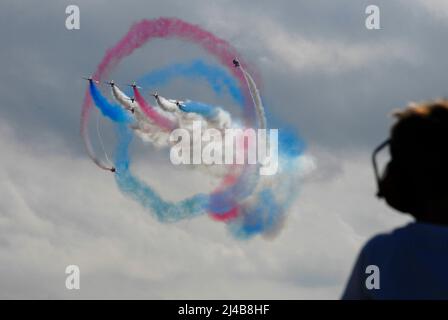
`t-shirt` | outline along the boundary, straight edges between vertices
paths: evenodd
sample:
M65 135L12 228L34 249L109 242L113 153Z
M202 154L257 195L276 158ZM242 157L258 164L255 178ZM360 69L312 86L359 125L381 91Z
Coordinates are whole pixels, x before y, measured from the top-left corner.
M388 234L380 234L369 240L360 253L356 262L344 293L341 299L448 299L448 226L417 222L413 222L403 227L399 228Z

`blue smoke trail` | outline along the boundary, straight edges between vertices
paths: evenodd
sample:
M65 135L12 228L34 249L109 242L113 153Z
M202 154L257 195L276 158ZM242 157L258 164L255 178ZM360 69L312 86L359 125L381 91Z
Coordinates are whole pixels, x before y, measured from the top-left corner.
M304 141L300 139L296 129L290 126L287 126L272 114L266 111L266 115L268 119L271 128L279 128L278 134L279 170L286 172L286 176L276 178L282 181L280 188L271 189L266 188L256 194L256 202L255 206L249 207L242 206L243 213L236 219L229 222L228 228L235 237L242 240L248 239L258 234L271 232L275 233L288 209L290 208L295 198L298 194L298 185L289 173L298 172L300 169L296 161L303 153L306 147ZM282 195L282 201L277 200L275 195L281 193Z
M217 107L213 106L201 102L189 101L185 101L181 107L181 110L185 112L189 112L196 113L201 115L207 119L211 119L215 117L217 115L218 111L217 112Z
M192 62L175 64L162 68L156 70L144 76L138 80L139 85L145 88L153 88L165 85L175 77L181 76L188 79L195 80L204 79L209 83L212 89L217 96L222 96L225 91L227 91L236 103L243 108L244 106L244 97L239 87L239 83L223 68L207 64L200 60L193 60Z
M133 175L130 169L129 147L132 141L132 132L126 124L129 114L124 115L125 110L118 106L118 110L104 99L99 92L92 89L95 102L105 115L117 123L117 133L119 141L115 154L116 170L116 181L121 191L140 203L144 207L151 210L160 222L172 222L202 214L207 211L211 211L217 214L225 213L236 206L240 208L242 214L226 222L231 233L236 237L242 239L248 239L255 235L273 230L277 227L285 212L291 203L296 190L293 181L286 175L283 191L286 195L286 200L279 202L274 191L270 188L265 188L253 195L258 180L252 177L258 174L258 165L252 165L239 176L236 183L222 191L210 194L198 194L178 202L172 202L163 200L158 193L144 182ZM144 89L149 89L166 84L174 78L179 76L195 80L206 79L217 96L227 92L237 104L244 108L244 99L237 82L223 69L215 66L210 66L197 59L189 64L177 64L156 70L142 77L138 82ZM304 145L292 129L279 129L279 152L289 170L294 167L294 161L303 153ZM187 101L186 106L188 112L196 112L206 117L212 117L216 107L197 102ZM249 205L241 202L251 195L255 197L256 201Z
M273 114L269 110L269 104L263 103L266 108L265 112L266 116L269 120L269 127L274 128L279 128L278 134L279 156L285 156L291 158L296 158L302 155L306 147L305 142L299 138L299 135L297 131L294 127L286 125Z
M128 111L124 110L120 105L111 103L104 97L92 81L89 81L89 88L91 96L95 104L99 109L103 115L111 119L112 121L120 123L127 123L131 122L133 118L131 116Z
M174 222L188 217L192 217L203 213L208 204L208 196L204 194L198 194L192 197L176 203L165 201L150 187L132 174L129 170L129 160L128 147L132 140L133 135L131 130L125 125L121 124L117 126L117 133L119 141L116 153L116 181L122 192L128 195L138 202L144 207L153 211L160 222Z
M262 189L257 195L257 202L255 206L251 208L245 208L244 213L229 224L229 228L235 237L242 239L246 239L263 232L273 229L277 224L282 212L281 208L276 201L272 190L268 189Z
M132 133L124 126L119 126L117 130L119 142L116 151L115 159L117 172L116 181L122 192L131 196L143 206L152 210L160 221L174 221L188 217L193 217L208 210L218 213L223 213L233 208L234 205L251 194L256 186L256 182L250 176L254 174L254 170L247 170L240 176L235 184L221 192L210 195L199 194L177 203L164 201L153 189L133 175L129 169L130 160L128 152L129 146L132 140ZM140 79L138 83L145 90L149 90L155 87L167 84L172 78L181 76L196 79L205 79L218 96L226 91L231 95L234 101L244 108L244 99L237 82L223 69L215 66L210 66L199 60L196 60L188 64L176 64L153 71ZM211 109L216 109L212 106L207 107Z
M244 106L244 98L238 82L223 68L216 66L207 64L199 59L188 63L181 63L158 69L144 76L138 80L139 85L145 89L149 90L161 85L165 85L175 77L183 77L193 80L199 80L203 79L207 81L214 92L217 96L221 96L226 91L243 110ZM235 204L251 195L256 185L258 180L252 177L257 176L258 166L250 165L249 169L245 171L238 178L237 182L223 191L215 193L211 195L206 209L218 214L224 213L232 209ZM185 103L185 112L195 112L200 114L207 118L212 117L217 112L216 107L199 102L190 101Z

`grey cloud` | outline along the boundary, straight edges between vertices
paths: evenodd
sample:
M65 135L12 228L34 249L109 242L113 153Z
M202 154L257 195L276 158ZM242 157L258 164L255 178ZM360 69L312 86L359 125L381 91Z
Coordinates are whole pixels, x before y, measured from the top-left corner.
M100 1L47 1L36 3L29 1L1 1L0 6L1 71L0 146L2 151L0 179L0 298L49 298L338 298L358 250L367 237L410 220L392 212L374 198L374 184L369 161L370 149L387 135L390 111L412 100L421 100L446 95L446 23L419 1L375 1L381 7L382 31L367 31L364 27L364 10L369 1L327 0L305 1L127 1L125 7L122 2ZM86 157L79 134L79 119L85 84L79 77L93 71L107 49L123 35L134 21L158 16L175 16L200 25L229 40L259 69L263 78L262 94L272 114L295 126L304 138L317 162L317 170L301 182L300 195L290 212L284 231L272 241L261 239L245 242L233 241L222 225L205 217L162 226L146 211L119 193L111 176L98 171ZM111 76L117 81L127 82L158 66L198 56L209 59L202 51L188 44L161 41L147 46L125 61ZM151 168L142 163L149 151L140 153L136 169L165 195L183 196L188 185L196 190L208 187L202 176L186 176L167 168L157 156ZM81 292L68 292L64 287L65 265L80 264L82 275ZM81 31L67 31L64 27L65 7L77 3L81 9ZM197 97L213 99L207 89L174 84L169 90L182 97L192 93ZM287 59L308 46L309 51L288 64ZM166 180L176 174L180 177L176 183ZM114 138L111 132L106 145L111 146ZM332 51L314 58L321 50ZM288 47L275 49L277 44Z
M338 298L355 255L361 244L375 232L389 229L404 222L405 218L389 212L373 198L373 187L369 168L366 164L364 152L340 158L337 162L345 168L330 180L310 180L302 186L301 195L291 211L285 227L278 237L272 240L256 239L242 243L231 238L223 225L212 221L206 216L173 224L163 225L157 222L152 215L119 193L111 176L99 171L86 161L71 158L68 147L60 146L60 154L41 154L37 151L23 149L11 133L3 129L0 147L8 155L2 158L0 228L0 266L1 298L287 298ZM177 194L185 188L181 185L165 183L169 168L155 164L152 183L166 198L174 189ZM81 269L81 289L78 293L64 289L65 266L76 263ZM315 157L326 158L316 150Z

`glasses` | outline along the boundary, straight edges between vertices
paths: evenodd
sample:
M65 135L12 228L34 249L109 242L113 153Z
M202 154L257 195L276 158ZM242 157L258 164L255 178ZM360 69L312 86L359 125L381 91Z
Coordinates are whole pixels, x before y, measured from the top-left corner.
M378 191L377 195L380 197L381 197L380 183L381 179L381 175L378 168L377 157L377 156L384 148L390 144L390 139L388 139L382 143L377 147L374 150L372 154L372 161L375 177L377 183Z

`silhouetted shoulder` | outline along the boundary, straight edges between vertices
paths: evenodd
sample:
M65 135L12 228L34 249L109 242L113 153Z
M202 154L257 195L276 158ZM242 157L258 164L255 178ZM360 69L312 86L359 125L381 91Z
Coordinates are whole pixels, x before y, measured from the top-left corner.
M396 256L398 252L405 252L415 247L422 237L424 237L424 231L420 231L421 227L420 224L414 223L410 223L402 227L397 228L387 233L383 233L373 236L364 246L361 253L366 264L381 264Z

